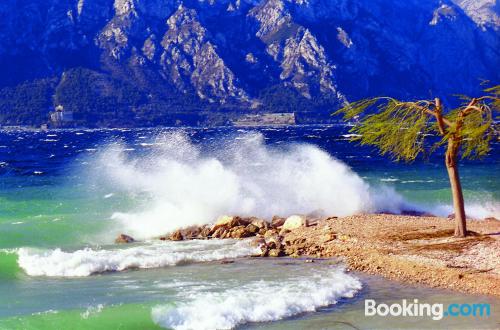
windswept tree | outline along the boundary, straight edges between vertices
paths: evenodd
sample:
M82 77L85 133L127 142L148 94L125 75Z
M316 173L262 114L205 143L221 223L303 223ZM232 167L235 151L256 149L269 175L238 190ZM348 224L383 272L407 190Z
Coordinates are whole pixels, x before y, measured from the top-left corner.
M448 173L451 187L456 222L455 237L463 237L467 236L464 200L458 169L459 158L474 159L481 158L488 154L492 139L498 139L498 127L495 123L494 113L500 112L500 85L484 90L483 96L474 98L461 96L461 106L454 109L446 109L440 99L405 102L389 97L378 97L354 102L339 110L334 114L342 114L345 120L356 120L357 124L351 129L352 133L356 134L353 140L357 140L363 145L369 145L377 147L382 155L387 155L396 161L413 162L420 154L429 155L434 151L441 150L440 146L447 145L444 155L446 168Z

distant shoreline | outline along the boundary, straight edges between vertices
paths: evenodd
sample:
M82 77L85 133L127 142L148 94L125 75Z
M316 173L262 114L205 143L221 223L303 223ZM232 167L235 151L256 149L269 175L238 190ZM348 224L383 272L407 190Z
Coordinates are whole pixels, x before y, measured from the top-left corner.
M144 126L130 127L126 126L108 127L87 127L83 126L79 127L56 127L42 128L34 126L0 126L0 132L5 131L64 131L87 130L93 131L102 130L141 130L164 129L190 129L223 128L246 129L271 128L303 127L312 127L319 126L323 127L342 126L350 127L349 123L340 122L336 123L306 123L287 125L280 124L272 125L274 124L251 125L225 125L203 126L171 126L167 125L153 126Z

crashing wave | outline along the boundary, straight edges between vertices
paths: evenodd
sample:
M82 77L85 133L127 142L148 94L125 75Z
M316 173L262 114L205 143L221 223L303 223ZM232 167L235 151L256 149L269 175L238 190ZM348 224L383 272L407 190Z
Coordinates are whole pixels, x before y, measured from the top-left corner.
M29 276L37 276L81 277L103 272L120 271L136 268L155 268L193 262L203 262L242 257L260 253L260 248L252 247L247 241L219 240L212 240L208 241L164 242L156 242L145 245L129 247L120 249L95 249L87 248L71 252L65 252L60 249L41 251L25 248L21 248L17 251L18 255L18 264Z
M255 281L239 287L219 292L193 292L191 301L174 306L158 306L153 308L152 315L155 322L161 326L166 328L183 330L192 329L230 329L249 322L265 322L278 320L307 312L314 312L320 308L335 304L342 298L352 298L362 286L359 280L348 274L341 268L330 268L314 273L307 277L294 278L278 281Z

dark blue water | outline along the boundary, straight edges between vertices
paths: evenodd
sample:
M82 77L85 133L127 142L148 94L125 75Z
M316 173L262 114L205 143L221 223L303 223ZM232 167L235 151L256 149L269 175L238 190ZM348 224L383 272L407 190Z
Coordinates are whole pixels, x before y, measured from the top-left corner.
M155 129L72 130L30 131L0 131L0 175L3 179L0 184L6 185L5 177L22 177L23 184L43 184L56 176L70 175L73 167L79 159L95 153L104 146L110 143L119 141L135 147L134 153L146 152L150 147L147 143L157 136L177 129L160 128ZM185 128L181 130L196 144L207 150L217 148L218 141L232 139L245 133L257 131L263 134L266 144L276 146L293 143L307 143L316 145L349 165L355 171L371 179L376 172L378 176L397 179L399 175L412 177L416 181L424 181L435 180L432 184L421 185L414 181L411 189L446 188L447 178L443 166L443 150L439 150L427 158L421 158L411 164L397 163L378 154L376 149L349 142L349 127L338 125L336 126L299 126L283 128L259 128L239 129L227 127L219 128ZM500 169L500 143L496 142L491 144L492 150L486 158L481 160L461 160L460 169L465 189L480 190L493 194L496 199L500 197L500 183L496 175ZM400 188L404 188L399 181L391 181Z

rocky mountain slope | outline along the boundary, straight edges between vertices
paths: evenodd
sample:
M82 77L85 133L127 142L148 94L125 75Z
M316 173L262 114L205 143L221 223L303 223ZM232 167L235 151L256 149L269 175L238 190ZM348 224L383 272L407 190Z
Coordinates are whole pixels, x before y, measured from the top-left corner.
M478 92L481 79L500 83L500 36L499 5L492 0L232 0L4 0L0 4L0 124L39 124L46 120L49 109L59 106L74 112L76 120L85 125L153 125L174 122L204 123L224 120L229 114L256 112L297 112L303 120L317 121L347 101L380 94L406 98L441 96L457 93L472 94Z

